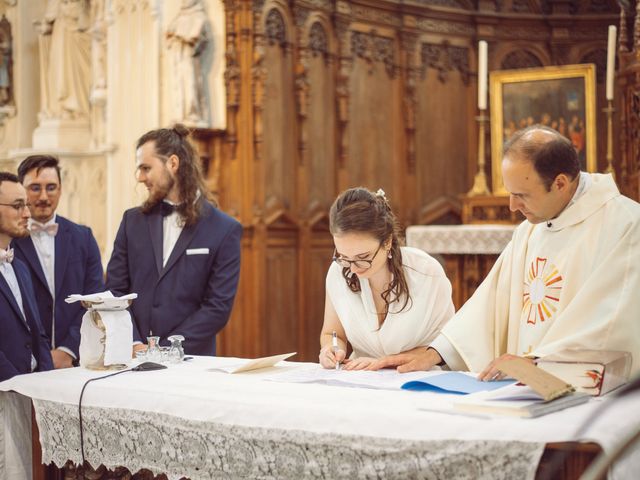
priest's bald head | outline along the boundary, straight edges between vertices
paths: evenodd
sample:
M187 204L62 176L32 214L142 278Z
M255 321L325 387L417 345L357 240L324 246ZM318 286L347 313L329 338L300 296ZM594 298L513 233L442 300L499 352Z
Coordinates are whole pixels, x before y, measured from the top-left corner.
M571 200L577 188L580 170L578 157L574 147L568 139L555 130L541 125L534 125L517 132L505 143L503 151L502 172L505 188L510 194L510 210L519 211L532 223L539 223L553 219L561 213Z

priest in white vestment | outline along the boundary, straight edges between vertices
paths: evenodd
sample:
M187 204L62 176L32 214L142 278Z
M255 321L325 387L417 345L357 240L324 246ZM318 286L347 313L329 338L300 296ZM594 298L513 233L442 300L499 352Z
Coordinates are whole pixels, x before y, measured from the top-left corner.
M569 142L555 130L540 126L533 126L519 132L505 145L502 166L504 185L510 193L510 210L522 212L526 219L515 231L513 237L482 284L430 345L410 352L381 359L373 368L396 366L400 372L426 369L445 362L451 369L480 372L479 379L488 380L502 375L495 366L498 360L512 355L532 359L570 348L577 349L629 351L632 355L632 376L640 372L640 204L620 194L611 175L580 173L577 155Z

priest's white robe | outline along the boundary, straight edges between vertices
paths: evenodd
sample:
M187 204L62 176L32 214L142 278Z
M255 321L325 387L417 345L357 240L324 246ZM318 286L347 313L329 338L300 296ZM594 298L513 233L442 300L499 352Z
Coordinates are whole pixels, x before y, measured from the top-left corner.
M539 357L569 348L630 351L632 355L632 375L640 373L640 204L620 194L611 175L591 174L592 183L585 193L553 220L535 225L525 221L515 229L513 237L486 278L462 308L442 330L442 334L458 352L470 371L480 372L490 361L505 353Z

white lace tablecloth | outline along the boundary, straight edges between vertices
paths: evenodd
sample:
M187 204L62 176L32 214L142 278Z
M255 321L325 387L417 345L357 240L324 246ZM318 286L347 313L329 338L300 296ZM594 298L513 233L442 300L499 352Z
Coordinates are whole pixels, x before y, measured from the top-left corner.
M433 225L429 226L411 226L406 229L406 245L422 249L430 254L500 254L512 237L515 225Z
M545 443L573 440L576 429L588 419L600 402L594 402L537 419L479 418L418 410L451 400L444 396L422 392L388 391L307 384L287 384L263 380L274 371L232 375L207 371L227 359L197 357L190 362L153 372L131 372L88 384L83 401L84 448L86 458L92 465L125 466L134 472L143 467L168 474L169 478L189 477L193 480L216 478L299 479L458 478L467 479L490 478L496 479L533 478ZM77 368L19 376L0 384L0 391L12 390L33 399L43 448L43 462L61 465L68 459L80 462L78 399L84 381L101 374ZM620 410L613 422L597 423L583 437L610 448L638 414L636 405L630 410ZM300 364L288 363L275 369L299 368Z

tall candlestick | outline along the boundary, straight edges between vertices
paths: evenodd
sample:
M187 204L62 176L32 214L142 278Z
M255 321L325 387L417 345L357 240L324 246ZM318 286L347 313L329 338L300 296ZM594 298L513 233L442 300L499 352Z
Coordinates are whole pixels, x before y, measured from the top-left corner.
M607 152L606 154L607 166L604 173L610 173L615 181L615 170L613 166L613 114L615 111L612 100L608 100L608 106L603 110L607 115Z
M481 109L479 116L475 118L478 122L479 129L478 138L478 156L477 160L478 166L478 170L475 175L474 179L474 183L471 190L467 194L468 197L482 195L480 196L492 195L488 187L485 169L485 136L486 128L485 124L489 121L487 117Z
M478 62L478 108L481 110L486 110L487 106L487 63L488 65L487 56L487 41L479 41L478 48L478 53L479 57Z
M614 84L615 62L616 39L617 27L610 24L608 32L607 64L606 77L606 99L609 101L613 100L614 96Z

